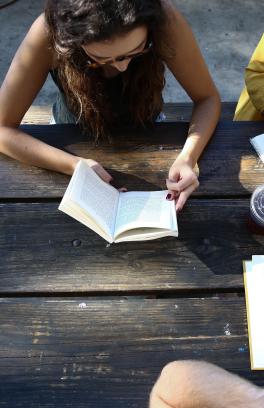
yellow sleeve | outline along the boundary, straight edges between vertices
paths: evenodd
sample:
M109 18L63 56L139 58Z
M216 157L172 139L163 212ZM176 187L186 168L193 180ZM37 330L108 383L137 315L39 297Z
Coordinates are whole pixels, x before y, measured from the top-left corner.
M264 33L254 52L252 56L248 66L245 71L245 82L246 86L243 90L240 96L236 109L235 113L234 120L264 120Z
M245 81L247 90L251 100L256 109L261 113L264 113L264 33L256 49L255 50L248 66L245 73Z

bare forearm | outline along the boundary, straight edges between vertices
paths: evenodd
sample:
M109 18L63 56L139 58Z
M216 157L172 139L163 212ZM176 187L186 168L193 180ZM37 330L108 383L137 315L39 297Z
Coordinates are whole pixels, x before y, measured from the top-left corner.
M31 165L52 170L66 174L71 175L76 165L80 158L51 146L28 135L18 129L14 129L9 127L1 126L0 129L0 152L8 156L25 163Z
M169 364L163 369L161 374L152 391L150 398L150 408L176 408L180 407L189 408L224 408L228 407L237 408L259 408L264 406L264 391L253 384L214 365L202 362L192 361L178 361Z
M195 105L190 123L190 125L187 139L185 144L180 155L182 159L183 157L194 167L213 133L220 116L221 104L218 94L217 94Z

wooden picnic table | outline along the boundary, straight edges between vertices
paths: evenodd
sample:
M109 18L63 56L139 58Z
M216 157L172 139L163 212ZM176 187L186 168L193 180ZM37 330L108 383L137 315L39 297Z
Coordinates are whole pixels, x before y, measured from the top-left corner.
M250 370L249 349L242 269L242 260L250 258L252 254L264 254L264 237L251 234L247 227L250 195L254 188L264 182L264 168L249 142L249 138L264 132L264 123L221 121L199 164L200 186L178 217L179 238L172 237L153 241L124 243L109 245L95 233L58 210L58 205L69 181L68 176L28 166L3 156L0 160L0 389L0 407L65 407L135 408L147 407L148 395L161 368L170 361L180 359L203 359L219 365L264 386L264 373ZM156 124L152 130L121 130L111 137L111 143L104 142L97 147L73 125L22 125L23 129L38 138L68 151L97 160L110 171L118 185L124 185L131 190L149 190L164 189L167 171L185 141L188 126L186 122Z

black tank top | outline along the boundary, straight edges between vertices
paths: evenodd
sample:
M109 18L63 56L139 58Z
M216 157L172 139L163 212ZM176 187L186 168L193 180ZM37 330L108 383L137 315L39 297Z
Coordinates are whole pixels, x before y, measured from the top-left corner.
M112 112L120 125L128 125L132 123L132 118L131 114L129 110L128 103L122 91L123 84L122 81L122 74L120 74L111 78L105 78L105 88L106 96L108 99L112 108ZM57 70L56 69L49 72L54 82L62 93L64 94L63 88L59 79Z

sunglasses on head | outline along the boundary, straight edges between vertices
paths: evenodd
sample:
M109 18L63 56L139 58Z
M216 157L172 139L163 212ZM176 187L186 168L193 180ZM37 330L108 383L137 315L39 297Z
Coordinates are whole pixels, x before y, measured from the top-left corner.
M129 55L125 55L117 57L106 62L97 62L93 60L92 59L92 58L88 56L88 61L87 61L89 70L90 69L94 69L99 68L103 66L110 66L115 63L117 62L121 62L127 60L132 60L137 58L147 53L152 49L153 45L152 41L147 41L147 42L144 49L140 52Z

